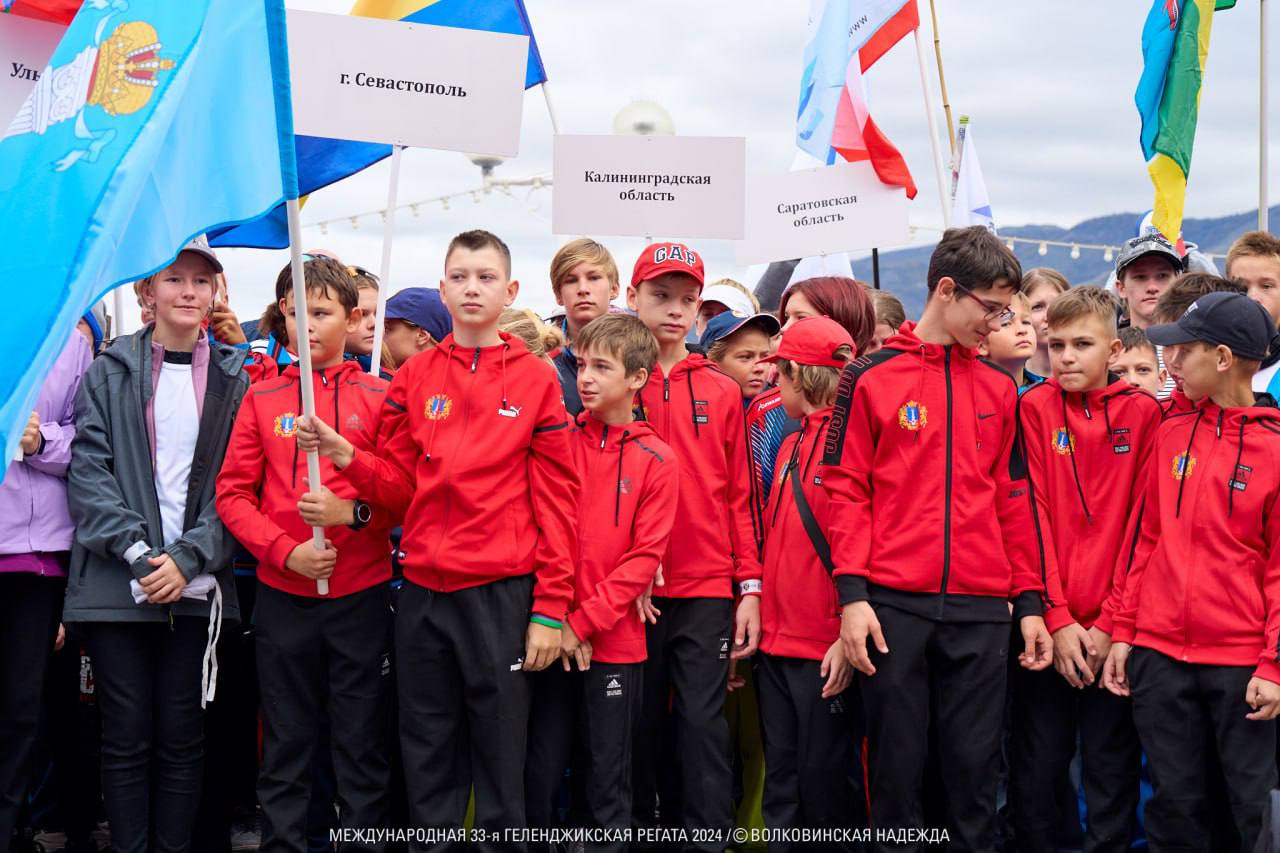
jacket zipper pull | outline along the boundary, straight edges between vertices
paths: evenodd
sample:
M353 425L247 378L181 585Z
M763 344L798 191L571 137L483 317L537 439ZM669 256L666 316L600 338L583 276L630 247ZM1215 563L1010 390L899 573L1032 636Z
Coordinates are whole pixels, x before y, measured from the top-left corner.
M1083 409L1086 418L1091 420L1092 416L1087 397L1082 397L1082 401Z
M669 401L669 378L664 377L664 394L663 398L664 402Z
M476 371L481 351L480 347L477 347L474 354L472 363L470 368L470 372L474 374Z

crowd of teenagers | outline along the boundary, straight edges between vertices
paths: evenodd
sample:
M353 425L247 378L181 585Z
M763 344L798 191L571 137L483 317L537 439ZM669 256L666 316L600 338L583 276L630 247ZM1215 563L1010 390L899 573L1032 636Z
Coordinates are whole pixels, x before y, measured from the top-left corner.
M548 279L561 313L551 324L520 308L507 245L488 231L465 231L450 242L439 287L400 290L377 318L377 278L322 251L305 256L306 329L296 325L290 267L260 322L242 324L228 308L221 262L200 240L135 288L146 326L108 342L100 309L87 314L52 368L0 490L0 839L20 850L229 851L234 820L257 814L262 851L547 846L537 830L581 826L586 849L735 847L735 810L758 788L769 848L1011 850L1123 851L1143 833L1151 850L1252 850L1276 776L1280 704L1280 238L1254 231L1231 246L1224 276L1186 272L1182 253L1157 235L1131 239L1117 258L1115 293L1030 269L984 228L947 230L930 258L923 315L911 322L896 297L844 277L809 278L789 286L773 314L735 281L706 283L701 254L678 242L647 246L625 283L606 247L575 239L555 254ZM299 345L310 348L316 416L303 417ZM368 372L377 321L385 324L382 376ZM308 455L316 452L323 488L309 488Z

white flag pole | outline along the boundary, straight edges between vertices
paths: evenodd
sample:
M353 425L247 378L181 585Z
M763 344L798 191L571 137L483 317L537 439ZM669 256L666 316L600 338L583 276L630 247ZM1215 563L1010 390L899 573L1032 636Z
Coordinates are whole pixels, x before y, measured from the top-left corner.
M386 303L389 295L392 246L395 228L399 172L403 145L392 145L392 152L382 252L374 338L370 362L370 373L375 376L379 376L384 333Z
M929 132L929 136L932 150L940 203L942 210L944 227L950 228L951 214L940 146L938 139L938 130L926 68L926 59L918 28L913 32Z
M297 340L295 342L300 369L301 392L303 415L309 418L316 417L311 356L309 346L307 298L301 246L301 228L298 199L292 198L286 201L290 245L291 267ZM319 492L322 487L318 452L313 451L306 454L308 473L308 487L311 492ZM312 527L312 545L318 550L323 550L325 541L323 527ZM329 594L329 585L327 579L317 579L316 584L318 594L324 596Z
M1268 230L1269 216L1268 189L1268 147L1269 141L1267 107L1268 92L1267 81L1268 64L1267 43L1267 32L1268 20L1266 0L1259 0L1260 27L1259 32L1259 108L1260 112L1259 135L1259 196L1258 229L1264 231Z
M559 123L550 92L548 86L548 82L544 80L539 86L542 92L549 115L554 135L560 135Z

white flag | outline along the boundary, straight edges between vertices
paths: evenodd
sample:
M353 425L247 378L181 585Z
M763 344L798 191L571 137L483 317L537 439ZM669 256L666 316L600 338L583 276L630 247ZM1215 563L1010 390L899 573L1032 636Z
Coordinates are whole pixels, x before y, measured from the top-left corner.
M951 220L952 227L962 227L981 225L996 233L990 199L988 195L971 129L967 126L967 122L962 119L959 135L960 162L953 200Z

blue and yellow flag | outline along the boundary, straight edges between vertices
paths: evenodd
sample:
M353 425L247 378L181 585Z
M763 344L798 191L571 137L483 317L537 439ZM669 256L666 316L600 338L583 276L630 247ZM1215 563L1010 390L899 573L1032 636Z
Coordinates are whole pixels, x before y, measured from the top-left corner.
M292 133L278 133L277 104L289 105L288 77L272 71L288 67L279 52L284 47L283 0L105 0L83 4L27 99L0 141L0 219L6 231L0 267L7 302L0 334L0 445L11 459L42 379L83 311L114 287L164 268L191 238L216 226L256 219L283 201L292 155Z
M357 0L350 14L386 19L529 36L529 51L526 78L526 89L547 81L546 71L522 0ZM298 135L296 143L300 188L304 196L361 171L390 155L390 145ZM212 245L266 248L283 248L289 244L285 211L283 206L258 221L210 234Z
M1172 243L1179 243L1203 78L1209 47L1215 0L1155 0L1144 25L1142 39L1144 66L1135 94L1135 102L1141 118L1141 146L1155 190L1152 224Z

